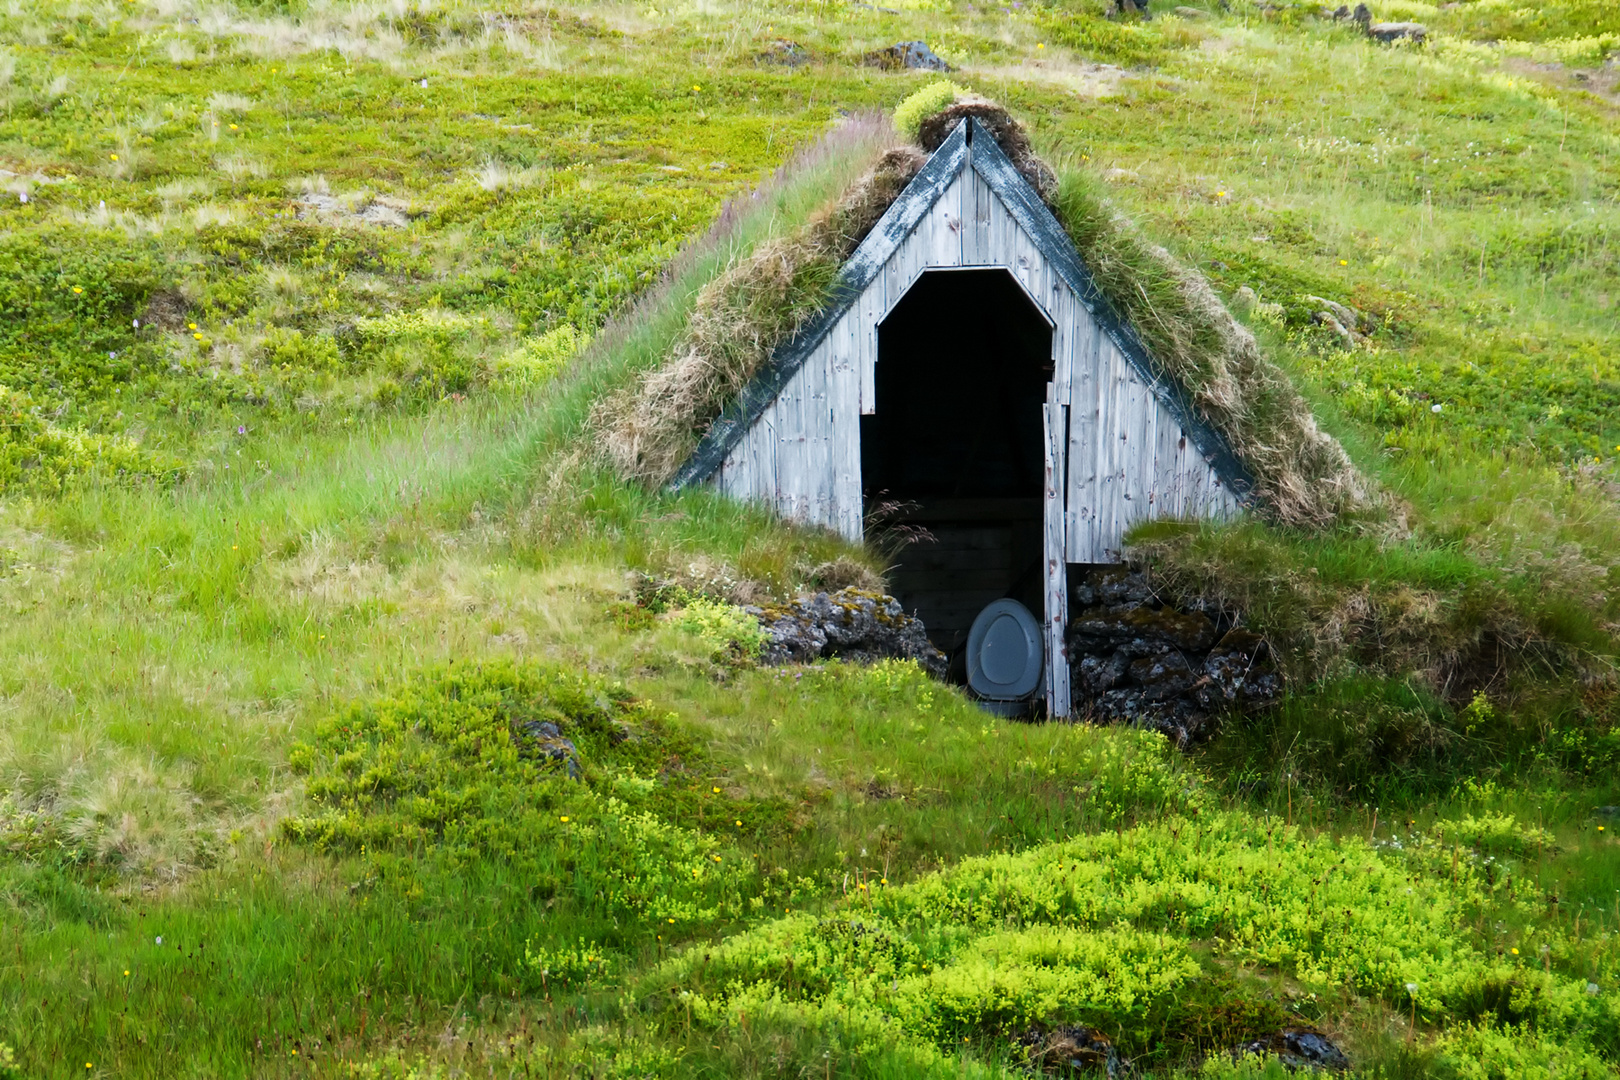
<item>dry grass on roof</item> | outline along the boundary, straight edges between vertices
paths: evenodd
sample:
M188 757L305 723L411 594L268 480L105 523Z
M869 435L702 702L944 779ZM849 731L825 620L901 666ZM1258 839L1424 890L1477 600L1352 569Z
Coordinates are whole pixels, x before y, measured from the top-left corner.
M716 277L768 237L781 233L784 223L801 221L844 191L895 139L892 123L882 114L864 111L842 119L823 136L794 152L769 178L725 201L710 228L684 246L653 285L611 318L536 404L536 426L549 449L558 452L557 467L565 471L587 458L609 465L600 449L605 402L644 377L648 369L663 366L680 341L697 298Z
M1122 318L1136 329L1163 375L1184 388L1197 412L1221 434L1255 480L1261 513L1291 527L1322 528L1349 517L1377 517L1385 508L1385 495L1357 469L1339 442L1319 427L1309 405L1282 368L1264 354L1253 334L1233 317L1202 275L1180 264L1166 249L1143 238L1130 221L1111 208L1088 175L1068 174L1061 182L1053 207L1085 263Z
M621 475L653 485L665 484L688 458L727 402L736 397L782 343L787 341L826 303L840 267L927 160L915 148L900 146L881 152L872 166L838 198L788 234L766 240L711 281L698 296L684 330L664 363L644 372L636 381L602 401L592 418L592 429L599 435L602 448Z
M1014 167L1049 206L1057 193L1058 185L1056 174L1035 152L1026 130L1004 107L976 95L964 95L957 98L955 102L921 121L917 137L922 148L930 153L937 151L961 120L976 118L990 134Z

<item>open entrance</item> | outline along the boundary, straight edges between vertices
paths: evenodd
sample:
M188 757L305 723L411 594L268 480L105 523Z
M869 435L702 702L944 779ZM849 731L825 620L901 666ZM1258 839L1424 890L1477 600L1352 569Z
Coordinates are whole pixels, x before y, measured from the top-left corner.
M965 681L963 655L973 618L990 602L1004 597L1016 599L1040 619L1043 608L1042 500L1044 473L1043 407L1052 373L1052 327L1008 270L988 268L925 271L879 326L874 415L861 417L863 497L870 535L880 543L902 539L907 531L923 538L899 547L889 579L895 596L922 619L934 644L951 657L954 678Z

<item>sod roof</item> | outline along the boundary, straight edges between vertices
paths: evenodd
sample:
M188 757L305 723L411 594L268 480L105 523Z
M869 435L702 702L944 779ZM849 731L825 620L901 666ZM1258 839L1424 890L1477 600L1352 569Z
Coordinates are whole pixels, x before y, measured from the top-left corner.
M869 258L852 258L870 233L909 187L930 183L927 158L970 119L993 138L1007 164L1022 176L1062 229L1054 244L1069 246L1087 304L1149 377L1172 389L1179 414L1209 437L1211 450L1229 461L1223 472L1244 479L1252 503L1264 516L1291 526L1325 527L1347 516L1368 517L1383 509L1383 497L1355 467L1339 443L1320 429L1307 404L1279 365L1264 355L1252 333L1233 317L1203 277L1151 242L1109 204L1091 177L1079 172L1060 176L1036 155L1022 126L1000 106L980 98L959 96L921 118L913 141L866 119L859 138L834 134L867 164L860 176L801 223L778 229L722 262L692 298L679 333L647 365L598 402L591 419L597 444L620 474L654 486L700 480L715 452L766 396L857 287ZM806 160L826 163L827 151Z

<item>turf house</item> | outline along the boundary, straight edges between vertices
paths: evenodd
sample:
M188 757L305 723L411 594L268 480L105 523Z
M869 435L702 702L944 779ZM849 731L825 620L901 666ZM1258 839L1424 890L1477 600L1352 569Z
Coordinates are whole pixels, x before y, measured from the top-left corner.
M1017 708L1043 699L1047 716L1069 716L1071 675L1065 645L1072 568L1120 562L1126 530L1146 520L1228 518L1253 505L1285 520L1329 517L1366 494L1339 446L1318 430L1302 402L1200 280L1174 267L1175 312L1150 312L1174 333L1162 350L1109 298L1055 210L1063 209L1053 172L1033 154L1023 128L1000 107L978 99L953 102L919 122L917 148L890 149L836 206L801 232L801 246L846 249L833 279L794 325L765 338L766 349L725 388L702 387L710 411L669 403L691 395L692 370L713 371L701 325L619 405L606 440L626 471L677 489L703 484L861 543L875 523L905 526L924 541L905 545L888 572L891 589L986 704ZM724 297L760 289L747 278L812 260L789 246L757 252L711 286L693 310L693 324L722 321L713 308L746 318L746 303ZM672 411L689 420L688 442L649 453L651 418ZM1255 411L1254 400L1270 394L1283 406ZM1206 341L1177 353L1176 334ZM1150 257L1169 264L1164 251L1143 245Z

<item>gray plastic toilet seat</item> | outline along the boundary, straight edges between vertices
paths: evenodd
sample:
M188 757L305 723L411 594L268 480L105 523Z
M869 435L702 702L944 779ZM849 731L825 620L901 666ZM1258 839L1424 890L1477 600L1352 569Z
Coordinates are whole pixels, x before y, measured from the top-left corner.
M973 691L987 699L1009 701L1029 697L1039 686L1044 660L1044 646L1039 623L1026 607L1015 600L1005 598L990 602L975 619L968 635L967 652L968 684Z

